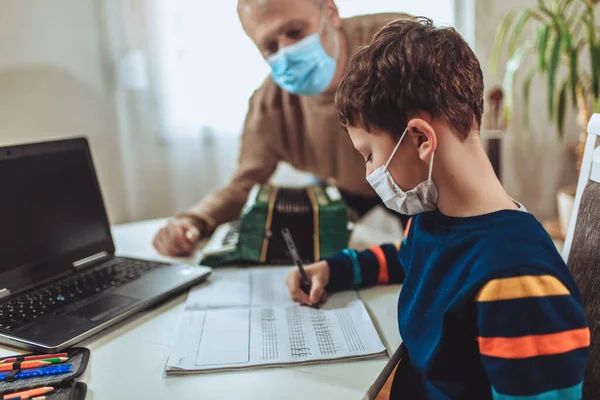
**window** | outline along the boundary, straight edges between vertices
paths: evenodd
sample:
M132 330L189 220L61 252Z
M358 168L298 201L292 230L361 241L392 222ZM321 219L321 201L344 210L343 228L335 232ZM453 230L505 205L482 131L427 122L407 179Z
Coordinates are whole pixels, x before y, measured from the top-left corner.
M207 126L221 134L239 135L247 109L249 97L270 72L268 66L241 27L236 10L236 0L211 1L209 6L207 1L191 0L155 0L155 54L158 88L158 96L163 120L168 136L195 135ZM430 17L439 25L453 25L455 20L454 9L454 0L421 0L417 2L410 0L336 0L342 17L381 12L400 12Z

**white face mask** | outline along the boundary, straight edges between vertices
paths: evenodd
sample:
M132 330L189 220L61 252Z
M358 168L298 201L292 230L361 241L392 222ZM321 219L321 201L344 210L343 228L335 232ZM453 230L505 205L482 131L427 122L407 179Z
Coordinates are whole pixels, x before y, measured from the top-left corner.
M388 208L405 215L414 215L426 211L431 211L437 209L438 191L436 185L431 179L434 156L434 153L431 155L428 180L420 183L413 189L405 192L396 184L387 168L404 137L408 131L407 127L386 164L378 168L366 177L367 180Z

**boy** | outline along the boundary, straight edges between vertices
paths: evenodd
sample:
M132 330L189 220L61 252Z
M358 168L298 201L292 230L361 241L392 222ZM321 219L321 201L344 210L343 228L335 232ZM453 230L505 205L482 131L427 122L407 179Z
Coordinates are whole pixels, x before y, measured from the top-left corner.
M389 209L414 216L405 239L401 244L377 246L360 253L350 249L305 268L313 283L310 297L300 290L298 271L291 272L287 280L291 296L298 302L311 305L323 300L324 292L354 288L379 283L403 282L398 304L399 329L408 353L397 369L391 395L404 399L500 399L505 400L580 399L590 337L578 290L566 266L539 222L509 197L496 177L484 150L479 135L483 106L483 78L478 60L464 40L452 28L438 29L427 18L414 21L394 21L380 30L368 45L355 53L336 93L336 108L355 148L365 158L367 179Z

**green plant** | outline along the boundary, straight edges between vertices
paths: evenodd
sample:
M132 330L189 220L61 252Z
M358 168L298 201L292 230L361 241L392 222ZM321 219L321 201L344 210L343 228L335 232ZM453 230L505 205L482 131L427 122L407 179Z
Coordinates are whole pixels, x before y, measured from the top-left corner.
M569 101L578 111L578 121L583 133L580 137L580 147L582 151L586 136L585 129L590 117L590 103L594 112L600 112L600 42L594 14L595 9L600 0L554 0L548 1L538 0L536 6L510 11L502 21L497 30L492 57L492 73L495 74L504 46L509 54L502 86L505 94L504 114L507 122L511 120L514 92L514 84L516 73L520 70L524 60L530 56L535 56L536 60L529 68L524 77L522 91L524 102L524 119L525 129L529 128L529 101L532 82L536 75L542 75L546 79L548 91L547 105L549 119L556 124L559 137L563 138L566 112ZM589 56L589 70L581 65L581 56L585 51ZM580 150L578 164L582 154ZM563 75L562 70L568 72Z

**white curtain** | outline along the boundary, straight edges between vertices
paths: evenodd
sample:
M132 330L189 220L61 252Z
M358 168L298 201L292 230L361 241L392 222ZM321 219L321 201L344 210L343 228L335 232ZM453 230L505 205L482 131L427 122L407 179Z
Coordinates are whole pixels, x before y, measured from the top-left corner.
M157 88L164 125L164 134L170 137L195 136L206 127L227 134L239 135L247 107L248 97L269 73L269 68L251 41L245 34L236 13L236 0L223 0L210 3L210 11L205 1L191 0L153 0L153 42L155 57ZM361 0L337 0L341 16L346 17L363 14L395 11L418 15L426 15L442 25L454 25L454 0L424 0L420 2L392 0L365 1Z
M103 0L103 28L106 38L105 46L109 61L114 67L115 93L119 116L125 180L130 221L170 215L189 206L225 182L234 170L239 149L239 139L249 97L269 73L268 67L243 30L236 14L236 0ZM455 0L423 0L416 2L409 0L337 0L342 17L379 12L399 12L428 16L441 25L455 25ZM275 181L282 182L294 177L308 178L283 164L276 174Z

